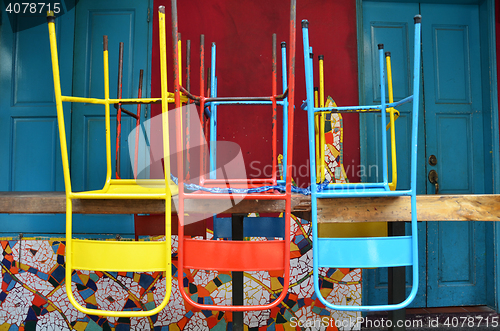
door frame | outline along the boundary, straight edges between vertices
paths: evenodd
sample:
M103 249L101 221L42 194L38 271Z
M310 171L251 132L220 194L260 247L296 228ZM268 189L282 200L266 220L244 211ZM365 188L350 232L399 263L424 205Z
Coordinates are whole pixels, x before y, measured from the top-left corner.
M497 78L496 43L495 28L495 0L443 0L438 3L461 4L475 4L479 6L480 25L481 63L482 82L483 90L483 114L489 121L484 121L483 130L485 149L485 176L492 178L492 185L485 188L485 194L500 194L500 147ZM486 277L487 305L495 308L496 312L500 312L500 225L495 222L487 223L487 233L491 234L486 239L486 266L487 274L494 274L493 279ZM359 104L365 104L364 68L363 35L363 0L356 0L356 9L358 52L358 68ZM366 146L367 139L366 132L366 120L365 116L360 116L359 122L360 134L360 164L366 163L368 152ZM436 3L431 0L384 0L388 2L401 2ZM370 0L374 1L384 1L382 0Z

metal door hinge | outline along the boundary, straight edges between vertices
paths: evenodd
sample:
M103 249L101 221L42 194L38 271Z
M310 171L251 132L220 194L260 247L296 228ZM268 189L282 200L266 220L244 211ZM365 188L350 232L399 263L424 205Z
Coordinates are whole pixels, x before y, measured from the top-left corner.
M147 21L149 24L150 20L150 8L148 8L147 15Z

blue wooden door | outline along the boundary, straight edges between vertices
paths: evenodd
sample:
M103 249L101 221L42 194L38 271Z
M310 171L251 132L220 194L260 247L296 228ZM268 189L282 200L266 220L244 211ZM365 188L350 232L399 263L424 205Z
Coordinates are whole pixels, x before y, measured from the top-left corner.
M386 50L392 53L395 96L396 100L410 93L411 76L413 25L412 18L417 13L422 13L422 47L423 85L421 101L421 126L419 130L418 194L435 194L435 187L427 179L428 172L434 169L438 174L439 194L484 193L484 162L482 134L481 95L478 6L472 5L445 5L410 3L363 2L364 84L365 103L374 103L380 97L370 91L377 91L376 47L378 43L383 43ZM420 287L412 307L485 304L485 227L481 222L434 222L419 224ZM397 122L398 189L409 188L409 174L402 169L408 169L409 132L410 122L407 109L401 108L402 116ZM386 302L387 278L386 269L364 270L364 287L363 292L366 302L372 304ZM361 123L364 145L361 162L366 165L380 164L381 153L376 147L376 135L379 128L375 124L375 115L370 115ZM380 178L381 172L366 173L368 181ZM434 167L428 163L431 155L437 156L437 163ZM412 274L407 272L408 283Z
M41 24L33 26L33 16L19 14L8 17L2 1L2 18L0 42L1 59L0 64L0 176L0 191L64 191L62 166L56 115L47 25L44 17ZM62 91L64 95L103 97L102 35L107 34L109 38L111 97L116 97L118 61L118 42L125 42L123 97L135 97L137 92L139 69L149 72L152 22L149 9L150 1L99 1L95 0L77 1L69 0L62 2L63 15L56 19L56 24ZM70 157L72 181L74 191L102 188L105 179L104 128L104 116L103 107L81 104L64 103L67 139L70 144ZM14 215L0 214L0 226L4 235L11 233L38 234L42 233L61 234L65 232L65 215ZM133 234L133 216L74 215L74 233L108 233ZM132 177L130 162L128 158L128 148L124 148L122 155L122 177ZM127 129L133 126L132 121L124 116L122 146L127 145ZM148 94L147 83L143 95ZM150 78L146 73L145 82ZM111 134L115 135L115 125Z
M434 170L438 173L439 194L461 194L484 193L484 165L482 100L481 87L479 16L478 6L468 5L453 5L421 4L423 42L427 47L423 52L424 96L426 131L426 157L436 156L437 165L432 165L427 160L427 172ZM485 269L485 222L428 222L427 227L428 240L427 245L427 296L428 305L435 306L460 305L477 305L486 303ZM436 188L427 180L427 194L434 194Z
M78 96L104 98L103 53L103 34L108 36L110 82L110 97L115 99L117 92L119 43L124 42L123 98L137 97L138 82L140 68L149 73L152 19L148 1L136 1L132 0L122 1L79 1L76 8L75 43L73 95ZM71 155L72 184L75 191L98 189L103 187L106 175L104 109L101 105L73 103ZM109 225L109 229L120 230L122 234L133 233L133 215L109 216L84 216L80 215L75 218L75 223L91 223L101 227L105 224ZM135 120L126 115L122 115L121 161L121 178L133 178L131 163L129 158L127 140L128 134L135 124ZM112 173L115 174L116 118L116 110L111 107L111 134L113 169ZM135 112L135 107L128 106L129 110Z
M0 42L0 185L0 191L64 191L64 185L55 104L48 33L46 19L35 18L31 15L15 14L8 17L4 6L6 2L0 4L2 18ZM62 91L67 94L71 94L71 87L73 56L74 1L64 1L61 7L65 13L56 19L61 71ZM64 232L64 215L16 215L0 214L0 227L4 235L9 232L14 233L47 233ZM65 107L65 120L68 126L71 120L70 107Z
M362 103L367 104L380 103L379 73L378 62L378 44L384 44L384 50L391 52L391 59L395 100L399 100L411 94L413 86L412 76L414 24L412 19L419 11L419 3L403 3L363 2L363 25L364 59L363 82ZM362 147L361 161L367 171L362 181L382 181L382 153L380 147L380 114L368 114L360 116L360 129ZM396 122L396 144L398 164L398 189L410 189L410 172L403 169L409 169L411 141L411 115L412 105L408 104L399 108L400 116ZM363 269L363 299L368 304L378 304L387 303L387 293L388 281L387 268ZM412 306L426 306L426 261L425 257L426 237L426 229L425 224L419 223L419 273L419 290ZM419 134L418 163L417 171L419 179L417 187L417 194L425 194L425 183L422 178L425 178L425 139L424 134ZM424 133L423 111L419 115L419 133ZM411 272L408 268L406 283L411 284ZM409 295L410 288L406 288Z

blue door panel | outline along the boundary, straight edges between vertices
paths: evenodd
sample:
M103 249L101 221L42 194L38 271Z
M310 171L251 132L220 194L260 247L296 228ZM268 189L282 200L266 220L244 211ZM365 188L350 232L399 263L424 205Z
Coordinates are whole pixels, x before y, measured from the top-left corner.
M471 63L468 55L471 51L469 47L469 31L468 26L453 24L438 24L432 25L433 46L432 60L434 67L434 94L436 103L468 104L471 100L471 91L469 71Z
M383 44L385 51L391 52L392 66L398 70L393 73L394 96L397 100L407 96L411 85L411 69L407 60L409 56L410 47L408 37L410 32L408 22L384 22L370 22L371 47L370 58L372 65L372 69L370 93L373 93L373 102L380 102L380 76L378 63L379 59L378 44Z
M428 249L437 249L440 254L433 254L428 256L428 296L429 306L468 305L480 305L486 303L485 264L485 222L436 222L428 228L428 239L433 243Z
M60 154L57 154L58 150L57 145L60 141L55 137L58 135L57 126L57 119L53 117L42 118L38 117L14 117L12 120L12 167L11 186L13 191L56 191L56 164L60 159ZM43 139L37 139L36 136L43 137Z
M458 282L472 284L474 283L474 275L470 271L474 264L474 228L472 223L468 222L464 222L461 224L452 224L453 227L446 226L446 224L438 223L437 232L436 234L441 237L446 236L451 236L455 239L449 242L455 245L445 245L441 244L438 246L439 254L435 255L441 260L439 263L441 267L438 271L438 276L441 285L450 285ZM460 259L455 258L460 255ZM466 245L461 244L465 241ZM472 251L469 247L473 247Z
M422 16L428 18L422 20L423 60L424 77L433 77L424 81L427 155L436 155L437 165L427 165L427 171L434 170L438 173L439 193L444 194L475 194L484 193L484 162L482 101L479 20L478 5L463 5L421 4ZM486 303L485 258L485 225L481 222L429 222L427 226L428 236L428 250L427 265L428 306L469 305L480 305ZM431 194L435 193L435 186L427 181L427 192Z
M124 42L124 68L131 68L126 70L123 79L123 95L131 95L132 89L131 79L134 73L138 78L138 68L135 74L132 60L135 48L135 34L137 14L135 9L125 10L112 10L110 5L102 9L90 9L87 14L88 24L84 26L78 24L78 27L84 29L78 33L85 33L85 49L83 50L85 55L85 69L81 72L74 72L79 76L84 73L85 93L85 97L103 97L104 90L103 77L103 52L102 45L103 35L108 35L108 50L110 66L109 70L110 74L110 95L115 98L117 91L118 59L118 52L119 42ZM142 40L147 36L147 31L143 31L145 34L137 36ZM143 18L144 23L146 23L145 15ZM141 49L136 50L139 54ZM79 7L78 10L85 11Z
M403 3L363 2L364 67L364 92L361 97L361 103L366 104L372 104L380 102L380 97L378 60L377 44L384 43L384 51L391 53L391 61L394 95L395 102L411 93L412 86L413 40L409 37L414 35L413 30L413 16L419 12L419 5L415 3ZM360 116L361 137L366 136L362 142L365 146L362 150L362 164L366 170L366 182L381 181L382 177L382 152L380 148L380 113ZM398 172L397 189L410 189L409 167L410 157L411 104L397 108L401 114L396 123L396 144ZM363 299L366 304L387 304L387 268L363 269ZM423 120L423 114L420 114L419 126L419 160L417 170L418 178L425 178L425 165L423 161L425 157L425 146ZM419 274L421 279L417 296L411 306L425 306L425 276L425 259L420 258ZM425 224L419 224L419 256L425 256L425 243L426 237ZM425 181L420 180L416 190L421 195L425 190ZM407 285L411 284L411 269L407 267ZM390 148L389 132L387 132L388 142Z
M60 145L56 116L47 25L43 24L17 32L11 30L10 24L4 24L1 29L0 48L2 55L0 66L0 148L0 190L33 191L64 191ZM106 2L92 1L78 2L76 10L73 3L65 1L66 13L56 19L56 26L62 90L63 95L90 96L103 97L102 34L109 34L109 41L111 97L116 97L118 62L118 42L122 40L125 44L123 90L123 97L136 97L137 92L139 69L144 69L147 74L149 66L150 34L147 12L148 2ZM104 138L104 107L82 105L88 112L84 113L72 104L64 103L67 140L70 147L70 159L74 190L101 188L105 182L102 173L105 169ZM4 233L62 234L65 230L65 215L12 215L0 214L0 225ZM74 232L90 234L108 233L133 234L133 220L131 216L74 215ZM123 178L132 176L128 148L123 148L121 157ZM122 120L122 146L127 146L127 134L136 122L124 116ZM17 27L23 27L31 17L17 15ZM116 116L112 108L112 138L116 131ZM10 22L3 9L2 10L3 22ZM73 49L80 53L73 58ZM4 54L12 54L9 59ZM116 139L111 139L114 147Z
M431 129L426 131L427 141L427 154L437 156L437 165L428 167L437 171L440 178L440 191L444 193L482 193L484 189L484 163L482 131L482 106L478 10L477 6L459 5L432 5L422 4L422 14L426 13L431 21L438 21L439 24L423 24L423 41L431 49L423 53L424 77L434 77L425 81L425 122ZM434 193L434 186L428 182L427 192Z
M473 193L473 179L474 175L473 152L474 144L471 133L472 129L472 119L470 114L436 114L435 121L436 133L436 153L439 157L438 164L434 167L439 174L439 178L438 182L441 182L439 189L440 194L464 194ZM432 188L430 193L433 193ZM459 148L452 148L456 146Z
M79 2L77 6L75 29L75 46L73 96L104 98L103 49L103 35L108 35L108 41L110 97L116 99L118 68L119 43L124 42L122 97L129 98L137 96L139 70L143 69L148 73L151 24L148 20L148 11L149 1L140 2L130 0L126 1L93 1ZM72 158L71 165L73 190L77 191L99 189L103 187L106 175L105 130L104 106L100 105L75 103L72 107L73 113L71 151ZM103 232L116 233L133 233L133 215L79 215L74 219L75 229L77 224L98 224ZM136 121L122 113L121 162L121 178L133 178L131 163L128 150L128 135ZM116 115L116 111L113 106L110 111L111 115L111 141L112 177L115 178ZM81 232L94 232L91 228L82 226ZM135 107L125 106L127 110L135 112Z
M54 140L55 101L54 96L47 26L42 24L22 30L33 18L29 16L17 15L12 16L16 30L12 30L9 19L3 9L4 23L1 29L0 46L2 57L0 64L0 142L0 178L0 190L5 191L15 190L34 191L43 191L64 190L59 143L58 137ZM56 19L58 26L58 42L66 45L60 48L61 76L63 92L71 93L72 53L74 10L70 11ZM65 117L66 124L70 123L69 108ZM43 153L49 153L41 159ZM41 178L36 182L34 178Z
M84 118L84 130L85 134L83 147L84 153L83 167L84 179L85 184L84 189L87 190L102 189L106 178L106 169L105 164L106 148L104 143L105 139L105 134L104 125L105 121L104 116L86 115ZM120 158L121 160L121 174L122 178L132 178L132 172L131 161L129 157L128 142L128 137L127 133L131 130L133 123L135 126L135 119L133 122L129 116L122 116L122 129L123 135L121 141L122 146ZM115 169L115 164L116 138L112 136L111 144L112 148L112 169ZM111 116L111 123L110 127L112 133L116 132L116 116Z
M104 92L102 41L103 35L108 35L110 85L110 94L112 98L116 97L117 91L118 59L118 48L119 42L124 42L124 56L123 97L136 97L138 85L138 77L140 68L146 70L149 61L147 57L148 43L147 2L142 7L132 1L128 7L127 3L121 2L115 6L108 3L91 6L79 6L77 15L77 41L75 45L75 63L83 64L75 67L74 95L103 98ZM104 183L106 171L105 156L104 106L88 104L73 104L74 109L72 153L73 157L72 170L74 179L73 186L75 190L84 190L101 188ZM122 115L121 164L121 178L132 178L132 170L127 147L127 138L128 134L135 124L127 115ZM111 134L113 171L114 175L116 136L116 111L112 107L111 112ZM134 8L134 9L123 10L119 7ZM118 6L117 10L109 9Z
M365 44L364 59L364 92L361 96L361 103L366 104L380 103L379 74L377 44L384 43L384 50L391 52L391 60L394 95L394 99L398 100L411 94L412 76L411 68L413 49L413 44L409 37L413 35L413 15L419 11L418 4L403 4L363 2L364 13L363 20L363 27ZM382 152L379 147L380 132L379 113L360 116L361 128L361 135L366 145L361 154L366 176L363 180L368 182L381 181L382 175L381 166L376 166L377 171L370 171L374 165L381 165ZM401 114L396 123L396 148L398 155L398 159L409 161L409 153L410 141L408 135L411 128L411 116L410 118L411 105L404 105L398 108ZM404 189L410 187L409 176L406 172L399 170L398 175L398 189ZM419 145L424 146L425 142L421 134ZM401 13L396 16L392 14L396 8ZM423 155L424 151L421 147L418 152Z
M23 21L29 22L29 17L23 18L19 18L17 26L18 31L13 39L12 80L12 105L16 107L54 106L54 95L52 83L52 71L50 63L50 50L48 40L48 33L46 25L38 25L25 30L21 30ZM44 54L44 56L36 56L39 54Z
M0 2L2 24L0 32L0 155L0 191L64 191L64 186L59 139L57 129L56 114L47 25L43 24L32 26L33 17L28 15L11 15L12 23L7 16L4 8L5 2ZM64 94L71 94L72 78L74 23L74 1L63 1L66 11L64 15L56 18L56 27L61 73L62 90ZM64 233L64 215L18 215L0 214L0 227L3 233L21 233L25 235L45 233ZM70 135L69 125L71 120L70 107L65 106L65 121Z
M412 34L407 32L396 33L390 29L403 30L412 27L411 19L405 22L402 18L411 17L419 11L422 15L422 47L423 85L421 125L419 138L417 188L418 194L435 194L435 186L426 179L430 169L438 172L439 194L484 193L484 159L480 61L478 5L451 5L367 2L363 1L364 58L364 96L366 104L376 99L371 90L377 91L375 46L379 43L384 43L386 52L391 50L395 96L407 94L404 89L408 88L405 79L412 76L406 74L405 63L397 63L398 51L409 62L407 47L412 47L411 43L405 41L403 36ZM419 262L421 270L419 292L412 306L478 305L486 303L485 288L485 225L479 222L430 222L419 225ZM363 296L368 305L386 301L387 277L382 270L364 270ZM396 123L398 162L398 189L410 187L406 171L409 158L405 152L410 144L404 136L408 130L409 121L400 118ZM381 151L376 148L376 139L369 139L375 134L379 134L381 130L373 119L361 123L361 134L366 136L362 153L362 165L380 164ZM428 164L429 155L436 155L438 162L433 166ZM367 173L367 180L372 181L383 173ZM402 108L402 118L408 112ZM407 278L412 277L407 271Z

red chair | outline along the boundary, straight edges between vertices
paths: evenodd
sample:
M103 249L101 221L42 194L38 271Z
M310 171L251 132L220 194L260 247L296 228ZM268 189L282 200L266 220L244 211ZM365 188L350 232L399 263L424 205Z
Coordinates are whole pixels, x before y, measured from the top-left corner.
M293 138L293 123L295 86L296 12L295 0L291 0L290 29L290 47L288 75L288 105L286 178L284 193L276 189L265 190L268 185L277 185L277 161L274 157L273 164L275 172L272 179L206 179L202 176L197 190L190 187L189 192L184 189L184 138L180 129L176 131L177 166L179 190L177 210L179 219L178 231L179 235L178 278L182 296L189 305L202 310L234 311L265 310L276 306L286 297L289 287L290 251L290 240L289 236L291 207L291 169ZM280 200L285 202L285 235L283 239L267 241L205 240L186 238L185 209L185 200L207 200L205 199L262 200ZM247 271L283 271L283 288L281 294L273 301L267 304L259 305L217 305L195 302L184 290L184 269L196 269L240 272ZM180 73L178 53L178 38L176 1L172 0L173 45L174 69L174 88L176 108L181 109L181 91L200 106L200 118L203 127L204 119L205 105L214 106L223 102L227 104L240 104L249 101L260 101L264 104L271 104L275 114L277 101L280 97L276 91L276 65L275 38L273 53L273 87L272 96L259 98L204 96L204 47L202 43L200 53L201 57L200 78L201 95L196 97L180 85ZM263 192L242 193L229 190L223 191L227 188L247 187ZM182 128L182 115L177 111L176 116L177 128ZM224 193L206 192L210 189L216 189ZM273 141L273 154L276 147L276 141ZM201 161L207 155L201 154ZM275 118L273 128L276 129ZM209 134L205 130L205 138ZM272 134L276 139L276 132Z

